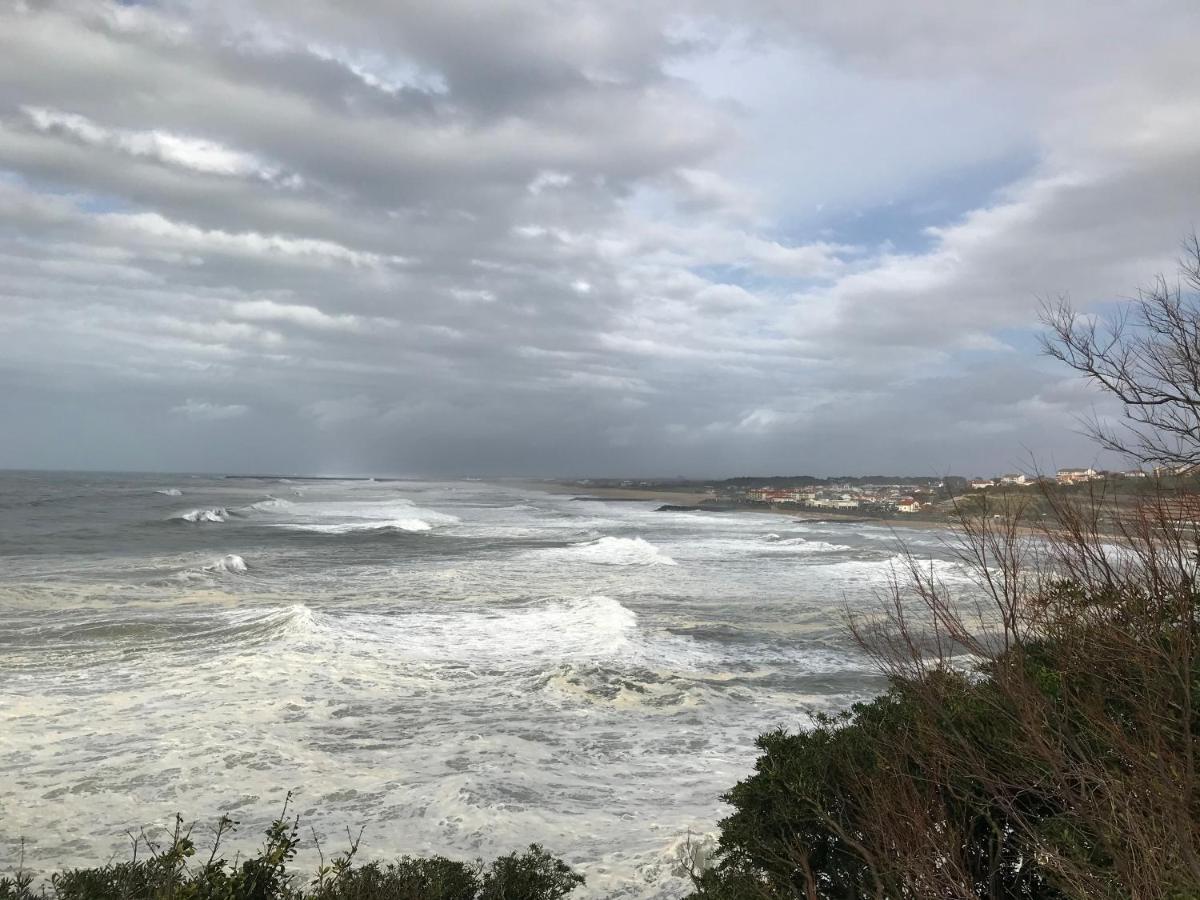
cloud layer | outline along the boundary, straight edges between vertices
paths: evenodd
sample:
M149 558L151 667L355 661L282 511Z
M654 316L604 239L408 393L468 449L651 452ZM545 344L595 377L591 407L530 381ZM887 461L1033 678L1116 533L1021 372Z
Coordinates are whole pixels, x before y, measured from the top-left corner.
M1185 0L1140 5L1059 3L1050 12L981 2L928 2L900 13L884 0L788 7L780 4L448 2L420 8L373 1L116 4L69 0L0 5L0 407L0 466L512 474L911 471L987 472L1036 455L1047 465L1092 460L1070 419L1099 401L1031 351L1039 297L1069 292L1080 305L1109 303L1171 265L1180 237L1194 227L1200 207L1200 9Z

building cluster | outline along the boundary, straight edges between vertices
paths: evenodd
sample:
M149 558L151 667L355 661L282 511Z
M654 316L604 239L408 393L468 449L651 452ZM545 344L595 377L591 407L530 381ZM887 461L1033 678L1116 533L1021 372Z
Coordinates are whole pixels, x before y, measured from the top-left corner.
M1095 480L1103 480L1106 476L1093 468L1089 467L1085 468L1069 468L1057 470L1056 479L1059 484L1071 484L1084 483Z
M917 485L869 485L833 484L821 486L786 488L759 487L749 488L740 493L734 492L729 499L777 505L794 505L801 508L820 510L916 513L931 505L914 497L920 490Z
M993 479L983 478L972 479L967 483L972 490L981 490L997 486L1031 486L1043 482L1055 482L1059 484L1067 485L1083 483L1111 478L1147 478L1150 474L1140 469L1116 472L1097 470L1091 467L1085 468L1067 468L1059 469L1053 478L1033 476L1022 474L1005 474ZM1154 473L1156 477L1163 474L1180 474L1176 472L1161 472L1156 469Z
M1021 473L1008 473L994 477L968 479L947 476L944 482L879 484L843 483L807 483L802 486L780 485L778 480L771 486L717 485L712 487L718 498L726 501L768 504L774 506L793 506L812 510L857 511L867 514L909 514L944 508L965 491L980 491L992 488L1025 487L1045 483L1071 485L1106 479L1143 479L1151 476L1187 474L1200 471L1199 465L1183 472L1177 467L1152 473L1139 469L1123 471L1102 471L1092 467L1059 469L1054 476L1038 476Z
M1194 476L1200 473L1200 464L1189 463L1185 464L1163 465L1154 467L1153 472L1153 476L1157 478L1176 476Z

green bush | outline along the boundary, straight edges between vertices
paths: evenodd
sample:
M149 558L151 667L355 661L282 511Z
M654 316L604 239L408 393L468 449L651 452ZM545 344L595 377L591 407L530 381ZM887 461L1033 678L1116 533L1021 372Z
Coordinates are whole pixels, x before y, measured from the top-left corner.
M924 854L931 862L943 853L965 871L974 897L1055 900L1061 898L1012 834L1004 804L989 796L986 789L945 769L932 748L913 741L926 728L924 699L909 696L902 685L895 685L886 694L836 717L819 717L814 729L799 733L777 731L759 736L755 772L723 797L736 811L721 822L716 866L696 875L694 900L763 900L767 898L918 898L944 896L927 884L928 894L917 891L920 880L908 868L907 854ZM951 675L941 686L945 726L983 749L1000 765L1009 745L987 699L975 694L987 689ZM878 822L879 816L892 816L892 823ZM1022 768L1009 759L1009 772Z
M355 864L359 840L352 840L348 851L321 865L309 882L288 869L299 847L299 819L288 819L285 813L268 828L264 845L257 854L239 863L231 863L220 855L222 841L237 824L225 817L220 820L211 849L199 863L196 846L179 819L169 846L160 850L148 841L136 842L132 859L93 868L71 869L53 874L48 884L35 888L32 876L22 871L0 878L0 900L263 900L563 900L585 879L535 843L523 852L500 857L486 867L481 861L465 862L439 857L416 858L406 856L394 862ZM139 849L148 855L139 859Z

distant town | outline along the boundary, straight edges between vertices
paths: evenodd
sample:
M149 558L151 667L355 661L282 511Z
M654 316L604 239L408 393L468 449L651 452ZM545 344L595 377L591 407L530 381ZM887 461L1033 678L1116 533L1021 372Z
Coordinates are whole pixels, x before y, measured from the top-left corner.
M1089 467L1061 468L1053 475L1009 473L988 477L843 476L832 478L805 476L738 477L723 480L659 479L582 479L558 482L582 493L577 499L660 500L664 510L718 510L738 508L870 518L902 517L939 519L990 503L1005 505L1016 499L1029 518L1042 516L1041 491L1027 490L1036 486L1075 490L1083 486L1100 489L1115 502L1149 492L1164 479L1177 481L1200 474L1200 466L1109 471Z

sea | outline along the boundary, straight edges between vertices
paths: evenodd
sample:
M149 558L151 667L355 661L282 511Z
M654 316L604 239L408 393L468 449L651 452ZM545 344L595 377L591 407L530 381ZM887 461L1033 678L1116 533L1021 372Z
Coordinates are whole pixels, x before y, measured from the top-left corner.
M21 861L34 872L124 859L133 834L160 838L178 813L195 825L199 844L222 813L240 822L231 848L251 849L289 796L306 842L299 867L315 865L314 834L328 857L362 829L361 858L429 854L488 859L538 842L586 876L580 898L677 898L687 893L686 860L709 849L726 807L720 796L754 770L757 734L810 727L814 713L839 711L879 693L886 685L846 633L846 614L873 612L905 545L949 584L970 582L938 532L860 523L807 521L759 512L658 511L659 502L602 501L518 483L0 472L0 873Z

